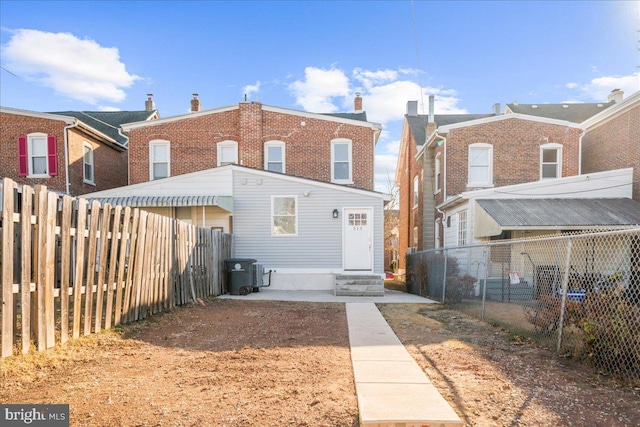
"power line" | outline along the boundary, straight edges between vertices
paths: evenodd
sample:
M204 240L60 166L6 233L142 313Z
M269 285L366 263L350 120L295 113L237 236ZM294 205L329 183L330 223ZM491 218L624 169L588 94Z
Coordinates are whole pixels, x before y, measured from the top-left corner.
M12 75L17 78L21 79L20 76L17 75L4 67L0 66L0 70L1 69Z

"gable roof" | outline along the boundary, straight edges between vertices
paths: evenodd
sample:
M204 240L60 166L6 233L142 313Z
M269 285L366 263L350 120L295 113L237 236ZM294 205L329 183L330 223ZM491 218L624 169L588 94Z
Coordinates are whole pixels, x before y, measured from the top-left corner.
M418 115L414 116L410 115L405 115L406 120L414 137L415 142L418 147L422 146L426 141L426 126L428 122L428 115ZM454 114L434 115L434 120L438 127L490 117L491 117L496 115L491 113L489 114Z
M107 112L101 111L72 111L54 112L49 114L60 115L74 117L109 137L121 146L126 147L128 139L119 133L120 126L124 123L146 121L157 117L157 110L150 111L111 111Z
M505 114L509 114L513 113L568 121L574 123L580 123L614 105L614 100L606 103L571 103L549 104L527 104L511 103L506 105Z
M356 113L321 113L324 115L331 116L353 120L364 121L362 122L367 122L367 119L366 112L362 111L364 112Z
M634 108L638 108L640 105L640 91L637 91L626 98L621 102L617 103L613 106L585 120L581 125L584 131L588 131L595 128L620 115Z

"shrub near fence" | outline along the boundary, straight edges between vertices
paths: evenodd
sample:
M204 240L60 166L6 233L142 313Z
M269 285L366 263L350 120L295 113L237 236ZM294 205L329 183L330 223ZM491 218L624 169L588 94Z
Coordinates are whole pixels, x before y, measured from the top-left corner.
M558 353L591 362L598 371L614 375L632 384L640 384L640 227L624 230L503 241L464 247L441 248L407 255L407 291L451 304L456 308L508 329L514 334L529 338L553 349Z
M20 351L27 354L34 346L41 351L74 338L124 323L136 321L153 314L212 295L224 293L224 259L232 256L233 236L134 208L115 206L59 195L41 186L19 188L15 181L5 178L0 185L1 213L0 221L1 251L0 255L2 302L1 308L1 357L8 357Z

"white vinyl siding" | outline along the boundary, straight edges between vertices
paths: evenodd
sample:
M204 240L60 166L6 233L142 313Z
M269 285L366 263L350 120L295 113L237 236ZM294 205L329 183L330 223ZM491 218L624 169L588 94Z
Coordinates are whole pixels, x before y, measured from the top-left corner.
M340 138L331 141L331 176L332 182L343 184L352 184L352 145L351 140Z
M342 214L344 208L373 207L373 222L374 272L383 272L383 240L384 234L381 229L383 223L383 201L373 194L371 196L328 185L314 185L313 181L301 182L293 182L276 174L271 177L257 176L250 172L234 171L234 202L233 223L235 256L253 258L271 268L333 269L340 271L343 265L343 228ZM297 197L297 238L284 238L280 236L272 236L271 195L293 195ZM341 211L339 219L333 218L333 209Z
M217 166L222 166L228 164L238 164L238 146L237 142L233 141L222 141L217 144Z
M549 179L560 178L562 175L561 167L562 157L562 145L553 143L541 145L540 152L540 179Z
M150 163L150 180L153 180L170 177L170 142L165 140L154 140L149 143Z
M94 184L94 151L92 145L87 142L83 142L83 178L85 183Z
M493 147L488 144L478 143L470 145L468 155L469 159L468 172L468 187L475 187L488 186L492 185L493 175L492 177L493 151Z
M269 141L265 143L264 150L264 166L265 170L282 173L286 173L285 162L285 143L280 141Z

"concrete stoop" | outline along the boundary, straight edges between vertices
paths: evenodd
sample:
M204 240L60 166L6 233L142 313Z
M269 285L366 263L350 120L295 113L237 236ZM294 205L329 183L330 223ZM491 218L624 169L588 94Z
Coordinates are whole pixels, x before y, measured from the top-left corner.
M373 303L348 303L346 306L352 362L359 410L361 427L462 427L463 423L450 405L440 394L402 344Z
M335 285L334 296L383 296L385 295L383 279L379 276L371 275L335 275Z

